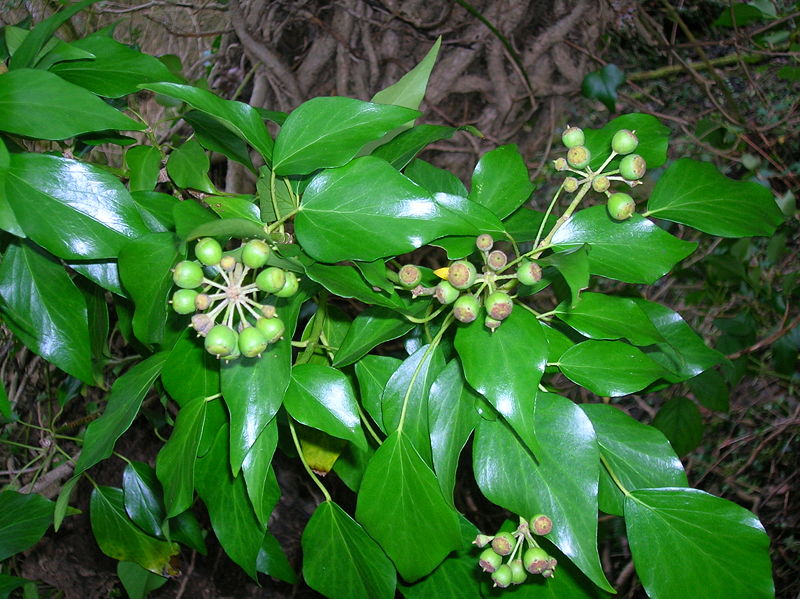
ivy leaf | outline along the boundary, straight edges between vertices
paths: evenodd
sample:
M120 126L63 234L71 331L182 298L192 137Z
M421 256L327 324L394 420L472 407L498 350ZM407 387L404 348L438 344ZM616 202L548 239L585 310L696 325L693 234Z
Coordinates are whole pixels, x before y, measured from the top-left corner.
M158 149L154 146L142 145L137 145L128 149L125 153L125 164L128 170L128 176L129 180L128 185L131 192L140 191L144 191L149 192L153 191L157 183L161 165L161 155Z
M616 110L615 105L617 97L617 89L625 80L625 76L622 70L614 64L608 64L602 68L586 75L583 80L581 88L584 97L601 101L608 109L612 114Z
M416 325L396 312L379 306L371 306L359 313L353 321L342 343L334 356L333 365L337 367L342 367L355 362L380 343L398 338L412 329Z
M37 494L24 494L8 489L0 492L0 560L4 560L13 555L29 548L40 540L53 522L54 503Z
M729 412L730 395L728 386L719 371L715 369L710 369L686 381L695 397L702 405L708 409L723 412Z
M207 154L200 144L195 139L190 139L171 152L166 163L166 171L177 187L195 189L210 194L218 193L208 176L210 162Z
M199 397L208 397L220 391L219 361L205 350L201 341L197 339L194 330L187 327L184 333L179 336L168 357L161 372L161 381L170 397L182 406L192 399Z
M372 102L406 107L414 110L418 109L424 97L430 74L434 66L441 44L441 38L438 38L422 60L412 69L404 75L397 82L378 92L372 97Z
M337 296L347 298L355 298L365 303L377 305L401 311L406 311L406 303L395 293L390 295L379 291L375 291L364 278L358 269L350 265L333 265L317 263L304 266L307 276L312 280L318 283Z
M130 599L147 599L149 593L161 587L167 582L168 578L153 573L143 568L134 562L121 561L117 563L117 575Z
M255 171L247 146L243 140L217 119L204 112L197 110L192 110L183 115L184 120L189 123L194 131L196 139L208 150L219 153L245 166L252 171Z
M605 339L609 340L625 338L635 345L645 346L661 342L663 338L648 317L632 299L600 293L584 293L577 304L570 308L565 302L556 307L556 313L558 318L589 339Z
M472 187L469 195L469 199L488 208L498 217L502 219L508 216L523 204L530 196L535 188L530 181L527 167L515 144L510 144L499 147L484 154L477 163L472 175Z
M242 470L246 483L248 495L257 517L262 524L266 526L270 515L280 497L280 490L272 466L272 461L278 440L278 428L274 418L262 431L246 456L242 464Z
M424 124L415 126L404 131L373 151L371 155L385 160L395 168L400 171L409 164L419 152L432 143L450 138L460 129L445 126Z
M392 376L402 363L400 359L389 356L367 355L357 362L355 366L355 371L358 381L361 402L368 413L385 434L388 428L384 427L381 401L384 389Z
M585 146L590 150L592 157L590 164L591 169L598 169L609 155L611 150L611 141L616 132L622 129L634 130L639 142L634 152L645 159L647 167L651 169L662 165L666 162L670 130L652 115L639 113L633 113L620 116L610 121L600 129L585 129ZM621 156L611 161L607 170L618 167Z
M423 160L419 159L414 159L405 169L404 174L411 180L425 189L432 194L439 193L444 193L464 197L468 197L468 191L462 182L453 174L446 170L438 168Z
M633 491L625 500L625 522L635 567L648 596L663 599L717 599L721 597L746 597L750 599L770 599L775 596L768 550L769 539L757 518L749 511L733 503L696 489L657 488ZM666 555L670 556L668 567L655 567Z
M683 456L687 454L698 446L702 440L704 428L701 415L695 403L685 397L678 397L667 400L662 406L653 421L653 426L660 430L667 438L678 455Z
M123 493L125 510L131 521L148 534L152 536L164 536L161 525L166 516L161 487L154 471L150 466L142 462L132 461L125 467L123 474Z
M549 265L554 267L560 272L571 292L571 300L568 305L573 307L578 304L581 291L588 287L590 274L588 246L581 246L573 249L554 253L537 261L544 266Z

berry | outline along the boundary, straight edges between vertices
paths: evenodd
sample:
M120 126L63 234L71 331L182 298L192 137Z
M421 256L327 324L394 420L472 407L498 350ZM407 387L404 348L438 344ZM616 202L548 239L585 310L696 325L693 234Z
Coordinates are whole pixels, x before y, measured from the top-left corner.
M541 535L547 535L552 531L553 525L552 520L547 516L543 514L537 514L531 518L529 525L530 525L530 529L534 534Z
M268 318L259 318L256 322L256 327L265 335L268 345L277 342L281 337L285 331L285 324L280 318L274 317Z
M224 270L230 272L235 268L236 264L236 259L232 256L228 255L221 258L219 266Z
M242 255L242 262L249 268L255 269L263 267L267 262L270 252L270 248L263 240L257 239L252 239L243 246Z
M174 311L179 314L189 314L196 311L195 302L198 293L192 289L179 289L173 294L171 303Z
M203 280L203 272L202 268L197 262L191 261L182 261L175 265L173 272L173 282L179 287L187 289L199 287Z
M637 154L629 154L622 159L619 166L620 173L626 180L638 180L642 178L646 171L646 162L643 157Z
M523 565L528 572L532 574L541 574L548 566L550 557L545 550L539 547L531 547L526 550L523 556Z
M417 266L410 264L406 264L398 271L398 277L401 285L408 289L415 287L420 284L422 278L422 274L420 270Z
M574 168L581 169L586 167L590 163L591 157L590 151L584 145L578 145L570 148L567 154L567 163Z
M556 171L562 171L567 170L568 166L567 162L562 156L553 161L553 166Z
M524 285L533 285L542 279L542 271L540 266L536 263L529 260L523 259L518 266L516 275L520 283Z
M194 303L196 309L201 311L207 309L211 304L210 297L204 293L200 293L195 296Z
M489 251L493 247L494 241L490 234L480 234L476 239L476 246L479 250L484 251Z
M516 585L521 584L527 579L527 574L522 563L522 560L518 558L508 563L512 573L511 583Z
M476 269L473 264L464 260L452 263L448 270L448 280L451 285L457 289L467 289L474 283L476 275Z
M492 332L499 327L502 323L501 321L493 318L487 315L484 321L484 325Z
M195 247L195 255L198 260L205 265L212 266L219 264L222 257L222 247L214 238L202 238L197 243Z
M299 280L293 272L287 271L285 274L285 282L282 288L274 294L278 297L287 298L296 294L299 288Z
M592 181L592 186L593 190L599 193L602 193L608 190L610 186L610 181L607 176L603 176L595 177Z
M563 184L563 188L566 192L571 193L575 192L578 188L579 184L577 179L574 177L565 177Z
M507 255L503 251L499 250L493 250L488 254L487 259L487 264L491 270L498 271L505 267L508 261Z
M216 325L207 333L204 344L207 351L213 355L220 356L226 356L232 353L237 347L238 334L232 329L224 325Z
M203 336L207 335L214 325L213 319L209 316L205 314L196 314L192 316L191 323L191 327L197 331L198 335Z
M489 544L492 541L493 537L486 535L482 534L478 534L473 542L473 544L480 548L482 548Z
M434 297L442 304L450 304L456 301L459 296L459 291L447 281L441 281L436 285L434 292Z
M480 304L474 296L469 294L465 294L460 296L454 303L453 312L455 318L461 322L466 323L471 323L476 319L480 310Z
M619 192L613 194L608 198L607 207L610 216L616 220L626 220L635 212L635 203L632 197L625 193Z
M269 267L259 273L255 281L258 288L263 291L269 293L276 293L282 289L286 282L286 272L277 267Z
M276 310L274 306L268 304L261 306L261 312L265 318L272 318L276 316Z
M583 130L580 128L572 126L568 126L562 134L562 142L567 148L571 148L584 145L585 137Z
M506 588L511 584L513 575L512 571L509 565L503 564L492 573L492 578L495 587Z
M238 346L241 354L248 358L252 358L261 354L266 348L268 344L268 338L260 328L250 326L245 328L239 333Z
M508 532L500 532L493 538L491 545L493 550L499 555L504 556L510 554L516 544L516 540L512 534Z
M508 317L512 311L513 307L513 300L504 292L500 291L496 291L487 296L484 305L487 312L493 319L501 321Z
M638 139L632 130L623 129L616 132L613 137L611 143L612 150L618 154L628 154L634 151L638 145Z
M494 552L491 548L486 548L481 554L479 558L479 565L484 572L493 572L501 565L502 561L501 556Z

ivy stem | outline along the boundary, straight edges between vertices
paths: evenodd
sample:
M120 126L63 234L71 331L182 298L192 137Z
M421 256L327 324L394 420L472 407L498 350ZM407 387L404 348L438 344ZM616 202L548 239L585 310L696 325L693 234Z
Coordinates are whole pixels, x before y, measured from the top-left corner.
M533 247L536 248L539 244L547 219L552 212L557 202L560 195L564 188L564 184L563 181L560 187L559 187L545 212L545 213L541 222L534 242Z
M208 279L207 278L203 278L203 282L206 286L210 286L215 287L221 290L227 290L227 287L216 282Z
M356 402L357 411L362 422L372 438L374 439L379 446L382 444L382 441L370 424L368 419L364 413L360 404Z
M404 316L408 321L419 324L426 323L432 320L437 316L445 309L446 305L442 305L442 306L430 314L422 318L419 318L404 314Z
M270 189L271 201L274 213L277 220L276 222L280 221L281 216L278 209L276 193L276 175L273 169L270 169ZM281 223L281 232L283 232L283 228Z
M603 171L618 154L618 153L612 150L610 154L604 162L599 168L596 172L595 174L599 174L603 173ZM613 171L616 172L618 171Z
M308 464L304 456L296 431L294 424L294 420L289 416L288 420L291 434L296 450L305 469L309 475L322 492L327 502L332 500L332 499L329 493L319 479L314 473Z
M291 211L281 218L268 226L266 229L266 232L269 236L276 228L280 227L282 231L283 223L293 217L300 212L301 208L299 207L296 209Z
M630 496L630 492L626 488L619 479L606 458L601 451L600 455L600 459L603 465L606 469L613 481L625 496Z
M317 310L313 317L312 327L308 339L308 344L304 351L297 358L295 364L303 364L309 362L319 344L319 341L323 331L323 327L327 316L327 312L326 305L328 294L323 292L319 294L318 301Z
M544 246L549 246L555 234L563 224L567 222L582 200L591 188L591 182L587 181L581 188L573 200L563 214L557 221L553 228L541 242L541 247L537 247L535 252L531 257L537 258L544 250Z

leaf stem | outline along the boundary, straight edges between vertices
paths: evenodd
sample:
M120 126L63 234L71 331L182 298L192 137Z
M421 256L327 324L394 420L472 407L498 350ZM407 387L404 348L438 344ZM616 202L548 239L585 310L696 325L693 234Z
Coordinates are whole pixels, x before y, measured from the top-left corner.
M294 420L290 417L288 419L291 435L298 455L306 471L321 491L327 501L331 501L332 499L329 493L319 479L314 473L308 464L304 456L296 431L294 424Z
M283 223L293 217L302 210L300 206L285 215L278 220L266 227L266 234L269 235L277 228L280 227L282 230Z
M630 496L630 492L626 488L619 479L606 458L601 451L600 456L600 460L603 465L606 469L613 481L620 490L625 496Z
M557 221L553 228L541 242L541 247L537 247L535 252L532 257L537 258L544 250L544 246L550 246L552 239L563 224L567 222L582 200L591 188L591 181L586 181L578 192L573 200L563 214Z

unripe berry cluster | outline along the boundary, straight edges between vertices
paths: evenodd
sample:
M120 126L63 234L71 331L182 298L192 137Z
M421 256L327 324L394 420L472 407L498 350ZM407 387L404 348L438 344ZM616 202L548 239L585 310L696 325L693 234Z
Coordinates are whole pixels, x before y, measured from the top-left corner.
M277 315L274 306L258 302L258 294L271 294L283 298L293 296L299 288L299 280L294 273L274 267L265 268L271 253L269 246L259 238L247 241L235 253L224 253L221 245L214 238L202 238L194 245L196 261L186 260L179 262L172 270L174 283L179 289L175 291L170 302L174 311L185 315L192 314L190 327L194 328L199 336L205 337L204 346L209 353L223 359L234 359L242 356L250 358L258 357L272 344L281 339L286 325Z
M538 545L533 535L545 535L551 533L553 524L548 516L538 513L528 521L521 517L519 526L512 532L499 532L493 536L479 534L472 543L481 548L485 548L479 558L479 566L485 572L490 573L495 587L506 588L511 585L520 585L526 580L528 573L541 575L546 579L554 576L557 561ZM527 549L522 550L527 542Z

